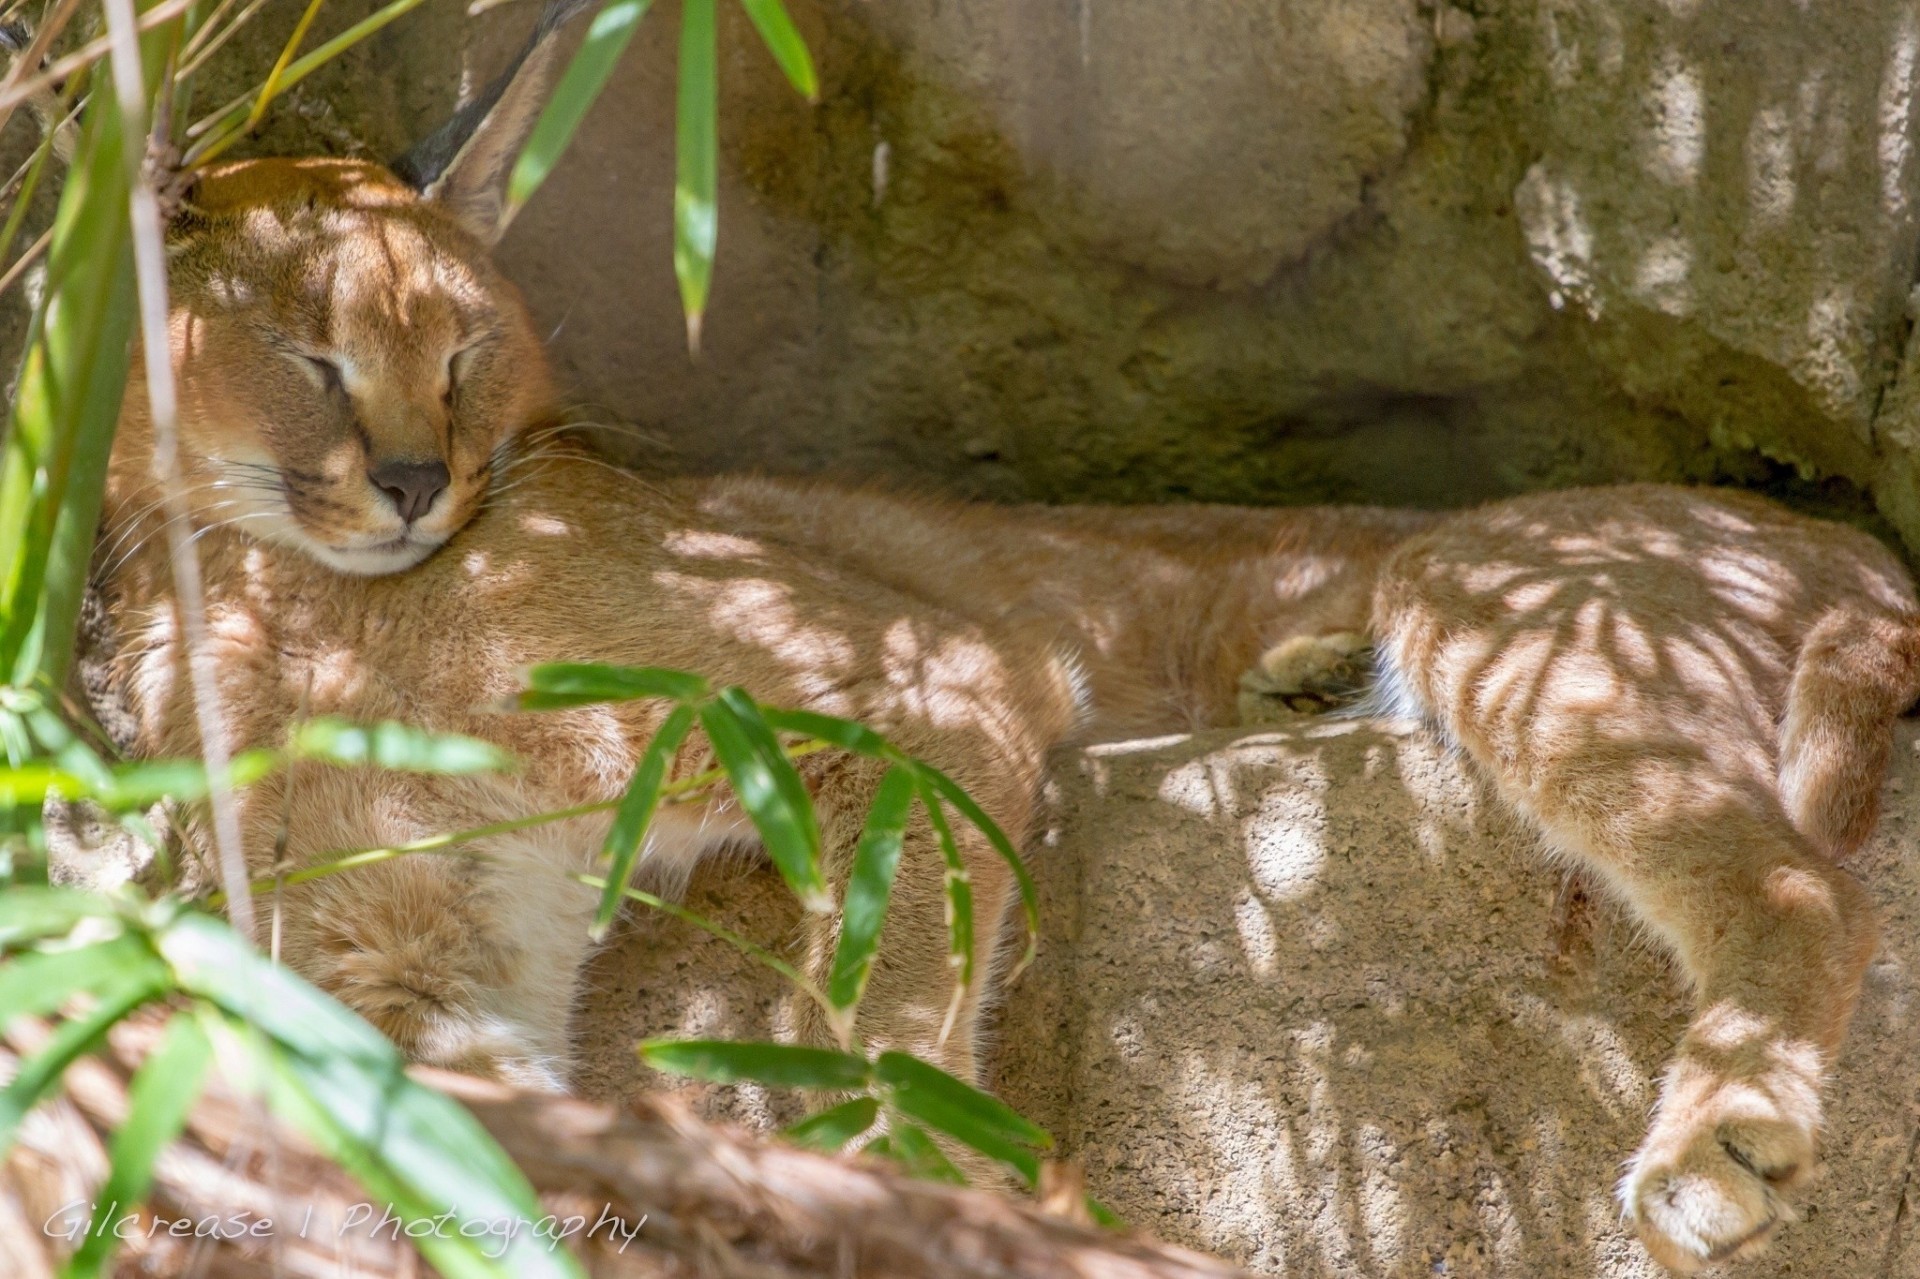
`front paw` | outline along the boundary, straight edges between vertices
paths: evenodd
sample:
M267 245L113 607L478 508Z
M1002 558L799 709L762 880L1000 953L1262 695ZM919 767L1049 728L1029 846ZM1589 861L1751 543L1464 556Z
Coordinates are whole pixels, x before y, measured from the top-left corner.
M1367 685L1373 652L1367 637L1350 631L1325 635L1294 636L1264 652L1256 666L1240 677L1242 719L1256 721L1270 702L1276 701L1297 712L1312 713L1324 711L1353 699Z
M1675 1271L1689 1275L1708 1265L1752 1256L1765 1248L1776 1229L1794 1217L1785 1192L1808 1176L1816 1163L1820 1113L1813 1071L1783 1066L1741 1079L1720 1076L1706 1066L1683 1057L1671 1070L1653 1126L1619 1188L1624 1210L1654 1260Z
M570 1092L566 1053L545 1048L536 1042L536 1035L501 1018L484 1014L464 1013L436 1019L436 1024L414 1042L409 1054L415 1061L537 1092L563 1094Z

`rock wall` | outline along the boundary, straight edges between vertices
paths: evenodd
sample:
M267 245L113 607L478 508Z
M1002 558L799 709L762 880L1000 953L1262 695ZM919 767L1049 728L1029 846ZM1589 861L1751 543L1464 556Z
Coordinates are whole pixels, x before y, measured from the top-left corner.
M1011 499L1462 502L1545 485L1635 477L1747 482L1888 525L1920 546L1920 382L1907 375L1920 168L1913 155L1920 6L1915 0L1469 0L1257 0L1233 4L1150 5L1098 0L791 0L824 74L820 106L790 93L735 6L723 6L722 224L716 292L700 360L686 355L669 259L676 4L661 0L565 161L502 250L549 331L562 373L627 457L658 468L841 471ZM347 66L302 85L259 148L394 151L490 69L530 16L522 2L463 25L456 4L433 0ZM340 25L371 5L361 0L327 12Z
M1660 1272L1621 1225L1611 1188L1643 1133L1662 1064L1686 1022L1687 998L1672 970L1612 907L1571 893L1521 829L1432 737L1400 725L1286 717L1271 727L1060 752L1052 829L1030 851L1047 921L1040 960L1011 993L998 1025L996 1091L1050 1128L1086 1169L1091 1189L1133 1225L1289 1279L1656 1279ZM1920 1244L1911 1228L1919 1147L1920 865L1920 728L1902 726L1881 829L1852 865L1881 903L1884 940L1830 1090L1824 1169L1768 1256L1739 1270L1742 1279L1909 1279L1920 1274ZM782 984L707 935L658 916L636 918L591 972L596 998L576 1024L595 1093L663 1085L637 1067L630 1044L647 1034L768 1035L783 1026ZM765 942L791 933L795 915L774 874L737 865L704 872L689 903ZM760 1124L787 1116L767 1095L706 1093L705 1109Z

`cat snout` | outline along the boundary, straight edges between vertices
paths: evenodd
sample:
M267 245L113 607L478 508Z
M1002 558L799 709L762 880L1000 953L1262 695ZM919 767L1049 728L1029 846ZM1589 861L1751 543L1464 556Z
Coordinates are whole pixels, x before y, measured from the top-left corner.
M427 461L395 460L381 463L369 469L369 478L392 502L397 512L406 523L412 524L427 514L440 494L448 488L450 481L449 468L440 460Z

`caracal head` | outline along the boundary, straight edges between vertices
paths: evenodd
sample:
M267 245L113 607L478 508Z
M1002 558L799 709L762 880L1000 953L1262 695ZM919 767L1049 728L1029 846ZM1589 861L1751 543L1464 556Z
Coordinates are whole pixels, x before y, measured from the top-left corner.
M230 525L257 540L293 546L340 573L375 575L405 571L429 556L474 516L518 434L550 414L552 391L544 353L517 291L496 271L488 252L511 218L505 183L540 105L553 58L551 36L584 6L584 0L550 0L531 37L507 72L392 167L333 159L255 160L225 165L198 175L168 233L170 347L178 391L179 459L196 526ZM158 476L144 380L137 376L126 395L113 469L122 494L156 496Z
M551 395L543 352L517 294L491 264L485 246L447 211L377 166L347 161L271 160L240 163L204 175L170 234L171 347L178 388L181 460L197 524L231 523L256 539L294 546L340 572L372 575L407 570L430 554L472 518L513 438L548 409Z

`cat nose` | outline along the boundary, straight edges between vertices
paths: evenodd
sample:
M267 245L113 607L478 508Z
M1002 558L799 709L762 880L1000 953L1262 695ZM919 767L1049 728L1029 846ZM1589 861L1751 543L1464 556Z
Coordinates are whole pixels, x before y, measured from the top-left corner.
M369 477L375 485L388 495L403 520L410 524L425 515L439 494L449 486L450 474L446 465L438 460L430 462L392 461L379 464L369 471Z

